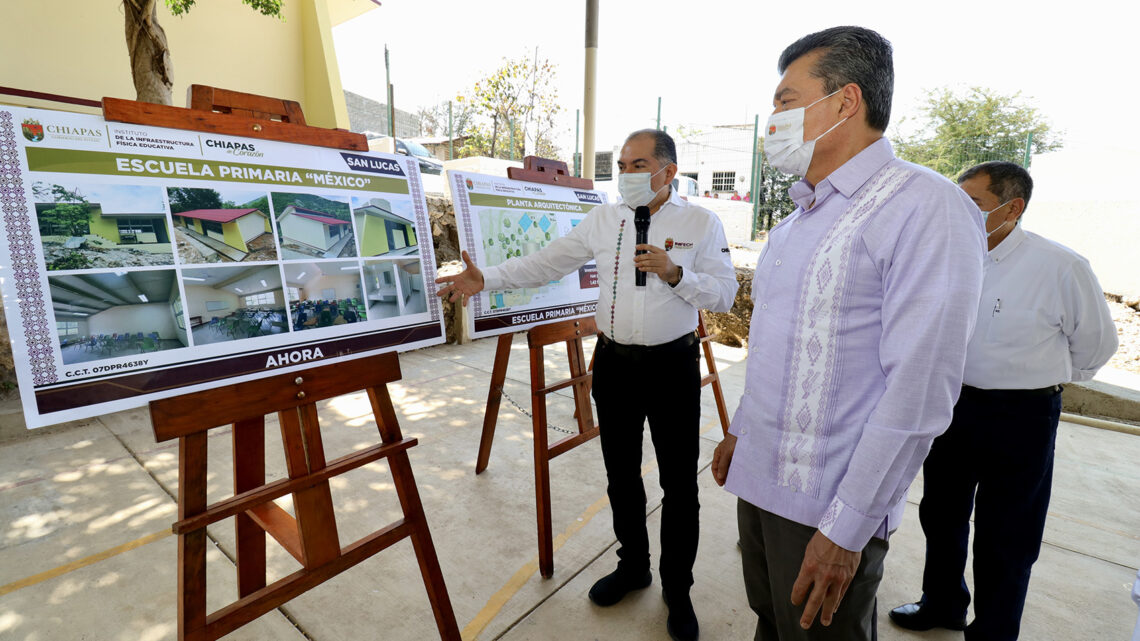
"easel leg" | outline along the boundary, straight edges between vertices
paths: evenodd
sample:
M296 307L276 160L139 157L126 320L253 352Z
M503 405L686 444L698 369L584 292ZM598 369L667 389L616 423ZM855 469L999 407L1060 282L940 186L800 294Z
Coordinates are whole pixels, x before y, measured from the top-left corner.
M595 349L592 353L590 361L586 371L592 372L597 353L597 348L595 344ZM592 386L592 377L590 381L584 384L584 388L587 394L587 404L589 403L588 396ZM575 408L574 419L578 419L581 413L577 407Z
M511 346L513 339L513 334L508 333L499 336L486 407L476 467L476 474L482 473L488 465L498 414Z
M704 314L702 310L699 314L698 334L709 373L708 379L713 389L714 396L723 433L727 434L729 426L729 419L722 389L720 384L718 371L716 366L711 344L707 337L709 336L704 320Z
M550 456L547 429L547 410L545 394L534 392L545 388L545 364L542 347L532 347L530 351L532 420L533 435L537 527L540 573L545 579L553 576L552 512L551 507L549 464Z
M591 381L585 380L572 386L575 403L574 417L578 423L579 433L584 433L593 427L593 413L590 404L590 397ZM567 342L567 350L571 377L575 378L586 374L588 370L585 359L582 338L577 338ZM592 359L590 365L592 368Z
M300 537L304 568L311 569L319 567L341 555L329 484L326 480L292 493L297 527ZM314 405L309 404L278 413L289 476L292 480L310 474L310 468L315 471L325 468L324 454L319 434L319 426L315 423L316 411Z
M234 468L234 490L236 494L262 486L265 482L265 444L264 417L236 422L233 426L232 437ZM266 532L246 514L242 513L235 516L238 593L240 598L266 586Z
M430 533L408 456L405 450L388 458L393 480L404 515L404 520L413 526L411 537L429 600L431 604L441 638L445 641L460 641L461 637ZM375 387L367 391L382 439L386 443L400 441L402 437L387 387Z
M206 639L206 528L202 528L177 536L178 574L178 637L180 641L198 641ZM207 433L201 432L179 438L179 480L178 515L180 520L203 512L206 508Z

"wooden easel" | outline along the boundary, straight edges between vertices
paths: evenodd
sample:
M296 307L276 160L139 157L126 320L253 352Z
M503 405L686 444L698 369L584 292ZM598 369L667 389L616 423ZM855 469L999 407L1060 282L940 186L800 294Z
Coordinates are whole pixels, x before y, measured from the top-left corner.
M178 520L172 527L178 546L178 636L179 640L211 641L227 634L405 538L411 538L441 638L447 641L458 641L460 636L407 454L418 440L403 438L386 385L401 378L398 355L391 353L150 402L155 441L179 440ZM368 149L363 135L306 126L298 103L195 85L189 90L191 109L104 98L104 119L360 150ZM343 548L340 547L328 479L381 459L387 459L404 517ZM330 461L325 460L316 402L363 389L367 391L380 436L379 444ZM238 600L210 614L206 610L206 526L235 516L237 555ZM208 430L233 423L234 497L206 505ZM265 415L277 412L289 478L265 483ZM303 568L267 586L266 565L266 533L273 537ZM273 501L286 494L292 494L295 518Z
M540 573L545 579L553 576L553 540L549 468L550 460L590 440L599 434L599 428L594 419L590 398L593 358L586 364L582 339L598 334L594 318L586 317L537 326L526 331L530 358L532 419L534 445L536 506ZM499 335L489 389L476 466L476 474L482 473L488 466L514 333ZM567 175L567 163L528 156L522 169L508 168L508 177L517 180L592 189L592 181ZM578 433L564 437L551 445L548 441L546 396L572 385ZM701 386L712 385L723 432L728 430L728 416L711 347L708 343L714 337L707 335L702 312L699 316L698 332L710 373L702 378ZM570 373L569 378L546 384L543 348L560 342L566 342Z

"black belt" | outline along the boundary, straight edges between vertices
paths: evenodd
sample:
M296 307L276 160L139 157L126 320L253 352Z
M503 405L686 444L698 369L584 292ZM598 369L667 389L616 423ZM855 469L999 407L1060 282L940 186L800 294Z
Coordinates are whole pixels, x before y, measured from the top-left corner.
M1060 385L1054 385L1047 387L1035 389L981 389L966 385L962 385L962 395L986 396L992 398L1022 398L1051 396L1062 392L1064 388Z
M641 357L689 348L697 344L699 340L695 332L689 332L674 340L659 345L633 345L618 343L599 332L597 335L599 347L612 351L616 355L624 357Z

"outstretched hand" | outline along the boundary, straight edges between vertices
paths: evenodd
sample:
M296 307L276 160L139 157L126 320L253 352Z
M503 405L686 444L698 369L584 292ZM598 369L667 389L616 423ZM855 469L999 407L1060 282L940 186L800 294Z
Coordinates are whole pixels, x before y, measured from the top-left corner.
M472 260L467 252L463 251L461 255L466 267L461 273L438 277L434 283L445 285L438 290L437 295L453 303L459 300L466 307L469 297L481 292L484 287L484 278L482 272Z

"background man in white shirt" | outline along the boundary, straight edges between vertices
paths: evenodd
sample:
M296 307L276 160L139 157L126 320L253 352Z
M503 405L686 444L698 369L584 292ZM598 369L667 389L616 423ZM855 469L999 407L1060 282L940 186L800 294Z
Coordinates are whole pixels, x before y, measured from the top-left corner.
M1061 406L1061 383L1089 380L1117 349L1116 332L1102 290L1087 260L1068 248L1024 230L1018 223L1031 196L1032 180L1025 169L1011 162L986 162L962 173L958 184L981 209L988 237L989 252L975 331L967 349L964 383L949 430L935 440L924 464L924 494L920 506L920 518L927 542L922 599L891 610L890 619L902 627L918 631L939 627L965 631L967 641L1003 641L1017 638L1032 565L1039 555L1051 487L1055 440ZM971 510L974 514L974 620L966 627L966 609L971 596L964 580Z
M698 342L695 333L700 308L727 312L733 304L737 283L722 225L714 213L685 201L669 187L677 171L675 145L667 133L643 129L627 137L618 162L621 202L598 206L568 234L535 253L480 270L464 251L465 272L440 278L440 295L463 301L481 291L539 286L572 272L593 259L598 264L599 298L596 315L599 332L593 375L593 394L596 404L619 558L617 570L597 581L588 595L599 606L615 605L630 591L647 587L651 581L645 493L641 477L642 431L648 418L663 491L660 576L668 613L667 630L674 640L696 640L700 631L689 596L698 538L697 458L699 453L700 377ZM647 205L651 215L647 244L636 244L635 209ZM636 270L648 274L644 286L635 285Z

